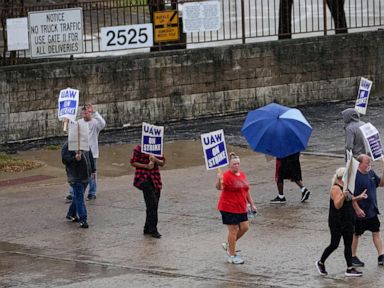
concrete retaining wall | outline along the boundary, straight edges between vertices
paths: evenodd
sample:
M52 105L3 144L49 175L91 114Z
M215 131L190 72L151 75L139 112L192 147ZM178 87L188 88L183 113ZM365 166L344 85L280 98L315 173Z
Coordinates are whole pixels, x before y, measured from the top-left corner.
M97 58L0 68L0 143L63 135L61 123L57 119L58 94L61 89L72 87L80 90L80 102L90 101L96 104L97 109L105 118L109 129L121 127L123 124L140 125L142 121L157 123L245 112L274 101L290 106L320 103L325 101L351 99L356 97L360 77L364 76L374 81L373 94L382 94L384 90L383 70L384 66L384 31L370 32L249 44L190 50L160 52L109 58Z

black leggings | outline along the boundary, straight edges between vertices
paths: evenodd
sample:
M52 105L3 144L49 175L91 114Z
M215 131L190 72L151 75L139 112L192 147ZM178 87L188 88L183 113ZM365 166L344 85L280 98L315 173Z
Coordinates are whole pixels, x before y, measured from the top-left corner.
M321 263L325 263L326 259L338 248L341 238L342 237L343 237L344 243L344 254L347 265L347 267L351 267L352 265L352 248L351 248L353 236L353 229L351 228L345 228L341 230L331 229L331 242L329 246L325 248L320 260Z

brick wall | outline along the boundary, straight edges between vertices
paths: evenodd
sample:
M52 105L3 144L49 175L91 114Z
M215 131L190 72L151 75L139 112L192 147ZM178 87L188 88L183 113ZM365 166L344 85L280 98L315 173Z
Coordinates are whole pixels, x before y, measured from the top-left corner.
M55 62L0 68L0 143L63 135L61 122L57 119L58 94L60 90L68 87L80 89L80 103L87 101L95 103L98 110L105 118L109 129L118 128L124 124L139 125L143 122L157 123L238 113L242 113L274 101L291 106L320 103L325 101L351 99L356 97L360 77L364 76L374 81L373 94L382 94L384 90L383 70L384 66L384 31L369 32L269 42L188 50L170 51L114 57Z

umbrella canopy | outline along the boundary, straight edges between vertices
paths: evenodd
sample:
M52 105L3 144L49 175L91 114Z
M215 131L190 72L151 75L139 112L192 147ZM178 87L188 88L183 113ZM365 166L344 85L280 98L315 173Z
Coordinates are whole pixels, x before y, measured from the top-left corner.
M275 103L273 103L247 113L247 116L241 131L243 135L246 139L250 146L255 151L274 156L278 158L282 158L306 149L312 130L312 127L298 109L286 107Z

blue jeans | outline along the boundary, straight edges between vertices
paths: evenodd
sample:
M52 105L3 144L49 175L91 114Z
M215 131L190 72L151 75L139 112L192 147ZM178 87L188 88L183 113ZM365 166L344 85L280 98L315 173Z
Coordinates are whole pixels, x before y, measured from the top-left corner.
M96 196L97 184L97 176L95 172L95 176L93 179L92 175L89 179L89 188L88 195ZM93 158L94 162L95 168L96 169L97 158Z
M86 222L87 220L87 212L84 200L84 192L88 184L89 183L84 183L78 182L76 183L70 185L72 186L70 186L73 190L74 194L73 199L68 211L67 216L75 217L78 216L81 223L82 222Z
M88 195L96 196L97 184L97 174L95 174L95 178L92 177L92 175L89 179L89 190ZM73 198L74 196L74 192L72 186L69 186L69 193ZM96 166L97 158L93 158L95 166L95 170L96 168Z

